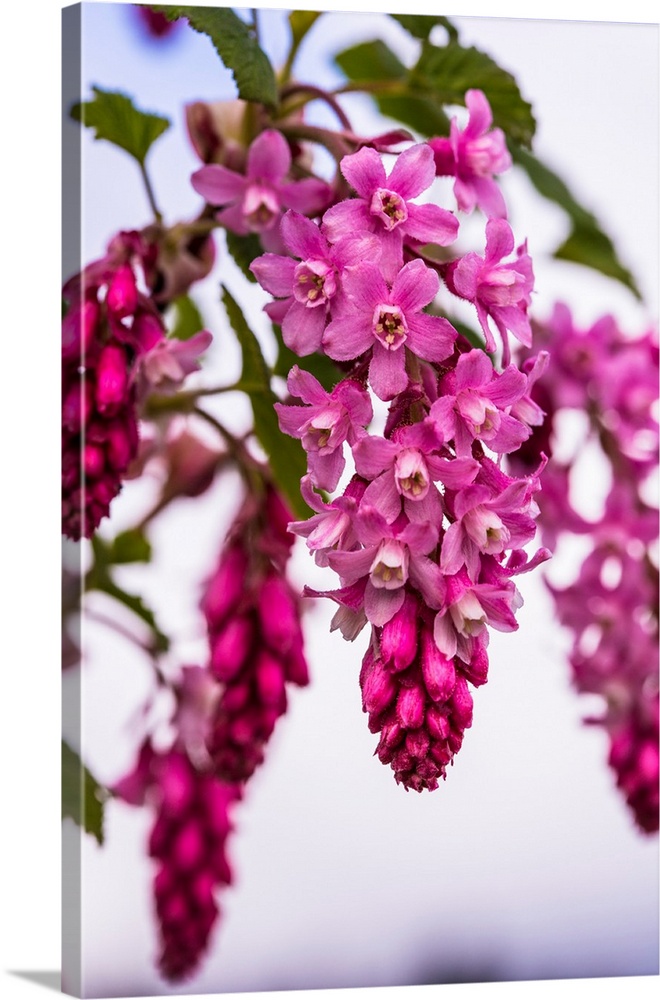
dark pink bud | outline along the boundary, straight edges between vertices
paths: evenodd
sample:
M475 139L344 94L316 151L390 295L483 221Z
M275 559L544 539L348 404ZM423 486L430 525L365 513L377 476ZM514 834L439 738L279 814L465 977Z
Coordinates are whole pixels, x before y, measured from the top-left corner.
M161 321L155 316L149 312L140 310L135 317L131 330L132 336L140 353L145 353L153 348L157 344L164 339L164 331Z
M453 719L458 726L462 729L468 728L472 725L473 707L473 700L467 682L463 676L459 673L456 677L456 684L450 699L450 703Z
M98 478L103 474L105 467L105 457L103 449L98 446L91 444L87 444L84 449L83 453L84 471L86 476L93 479Z
M428 733L423 728L416 731L407 733L405 742L406 748L411 755L418 759L423 759L427 754L429 747L430 741Z
M432 632L425 629L422 633L421 642L422 647L421 664L425 685L429 695L433 701L441 703L447 701L455 686L456 676L453 660L441 653L434 640Z
M425 698L423 691L420 687L415 686L401 689L397 701L396 709L397 717L404 728L414 730L420 728L424 720Z
M151 769L154 758L154 753L150 742L145 742L140 749L135 767L112 787L112 791L115 796L132 805L144 805L147 791L153 780Z
M223 696L222 701L222 709L228 713L232 713L237 712L245 707L250 700L250 691L247 684L243 683L228 687Z
M381 654L390 669L397 671L402 670L409 666L414 660L417 650L418 604L411 594L407 594L401 609L383 627L381 639Z
M203 857L204 845L198 822L192 817L179 833L173 846L173 859L180 869L187 870L193 869Z
M247 568L247 556L242 546L234 545L223 553L218 570L209 582L201 604L202 609L210 628L216 628L221 626L226 616L231 613L238 603L243 593Z
M107 344L102 350L99 360L96 373L96 402L98 409L101 413L110 413L116 410L125 400L127 394L128 380L127 359L123 348L114 344Z
M115 273L109 284L106 300L107 308L115 317L120 319L133 314L137 305L138 296L135 277L129 265L121 265Z
M136 427L133 421L125 421L115 420L107 430L107 455L110 466L119 472L126 470L135 453L138 442Z
M426 712L426 726L430 734L434 739L443 741L447 739L450 731L450 725L447 717L436 705L430 705Z
M62 426L74 433L78 432L90 419L94 403L94 388L91 381L85 380L82 384L78 382L67 391L64 398L62 408Z
M262 651L257 658L256 667L256 680L260 697L265 704L271 706L277 706L281 703L285 693L285 684L282 663L268 651Z
M194 791L193 778L185 757L178 754L172 754L164 763L159 776L164 808L173 813L183 812L188 806Z
M378 659L373 662L373 668L367 676L362 688L363 702L363 710L369 713L380 714L390 704L396 693L396 686L389 671L384 666L382 660Z
M264 582L259 595L258 608L265 641L274 652L285 653L290 649L294 633L298 628L298 604L286 580L271 574Z
M66 361L72 361L81 360L90 348L94 335L99 316L99 306L95 300L87 300L78 307L72 307L67 314L62 323L62 358Z
M244 662L250 647L254 632L253 623L250 618L243 616L229 620L222 631L217 635L213 636L211 646L211 668L214 675L219 681L226 682L230 680L238 673Z
M487 650L481 645L475 642L470 663L461 662L461 668L470 683L477 687L483 685L488 680L488 670L489 664Z
M294 683L300 686L306 686L309 682L309 675L308 666L304 654L303 640L302 633L298 632L294 637L291 648L285 662L285 674L287 681Z

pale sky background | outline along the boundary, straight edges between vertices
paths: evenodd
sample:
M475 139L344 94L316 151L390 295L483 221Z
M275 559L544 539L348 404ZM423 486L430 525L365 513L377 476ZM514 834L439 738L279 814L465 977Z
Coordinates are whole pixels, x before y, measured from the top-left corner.
M526 602L516 636L492 636L490 683L476 694L474 723L446 783L433 795L407 796L372 755L375 744L360 708L357 675L365 638L351 646L326 631L332 609L321 606L307 617L313 685L295 696L237 818L239 829L231 852L237 886L224 896L225 921L214 938L213 954L183 992L406 983L471 978L511 979L653 974L657 972L657 841L640 838L612 786L602 735L578 724L588 705L571 694L563 654L569 640L552 627L550 605L539 583L522 577ZM648 298L649 312L637 307L626 290L574 266L542 263L542 254L561 239L563 218L528 193L526 180L510 177L506 190L516 237L528 237L537 275L538 306L566 296L583 322L612 310L634 333L657 313L657 180L658 172L657 27L457 19L464 43L476 43L513 71L539 118L536 150L559 170L609 230ZM151 967L156 944L149 909L150 870L143 860L144 817L117 805L107 815L107 845L101 850L85 839L86 983L89 996L142 995L165 990ZM90 5L84 83L126 88L141 106L173 115L177 127L154 148L151 165L160 200L171 218L195 210L198 200L186 182L195 160L181 142L181 106L187 99L222 97L217 60L203 55L198 35L160 55L138 47L123 10ZM194 589L221 541L230 486L220 486L201 504L187 504L152 537L161 554L154 599L166 620L191 635L181 655L197 651ZM124 643L103 633L91 650L85 711L86 755L103 780L115 778L130 759L132 743L126 724L149 674ZM112 231L148 221L139 180L129 160L102 144L86 143L87 258L98 256ZM322 38L331 52L384 29L405 56L405 37L394 24L373 17L328 19ZM116 505L116 526L127 524L146 497L139 490ZM316 572L303 547L294 561L300 583ZM300 61L300 77L321 80L321 65ZM193 536L199 529L201 557L194 558Z

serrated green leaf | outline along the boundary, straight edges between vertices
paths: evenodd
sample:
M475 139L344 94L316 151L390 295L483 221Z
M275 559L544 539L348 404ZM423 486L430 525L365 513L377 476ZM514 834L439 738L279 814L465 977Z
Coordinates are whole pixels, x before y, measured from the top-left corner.
M114 564L121 564L137 562L150 562L152 554L151 545L143 533L137 529L129 529L117 535L113 540L110 550L110 561Z
M509 141L509 146L514 162L523 169L538 192L544 197L560 206L572 220L572 231L568 238L554 253L555 258L582 264L623 283L640 300L641 295L633 275L620 261L611 239L601 228L599 222L592 213L579 204L564 181L552 170L530 153L515 143Z
M255 434L268 457L271 471L276 484L287 499L292 510L298 517L308 517L310 512L300 494L300 480L306 472L306 456L298 441L281 432L274 408L277 398L270 385L270 373L262 354L258 340L248 325L240 308L227 289L222 287L222 300L230 323L238 339L243 355L241 382L250 387L247 391L253 409Z
M243 236L235 234L229 230L225 230L227 250L246 278L256 284L256 277L249 269L249 265L259 256L263 255L263 248L257 234L253 233Z
M329 393L345 375L326 354L313 354L303 357L299 357L287 347L283 340L280 326L273 326L278 343L278 355L272 374L286 378L294 365L311 373Z
M491 106L494 124L503 129L506 134L527 147L531 144L536 125L530 104L524 100L513 76L501 67L488 55L473 47L464 48L455 42L443 47L429 45L424 48L411 77L414 89L421 85L430 88L442 104L464 104L467 89L479 89L484 92Z
M187 293L175 299L172 303L175 318L173 326L169 333L169 337L184 341L189 339L205 327L203 318L193 299Z
M446 17L442 16L407 14L390 14L391 17L402 25L412 36L421 40L427 40L431 32L436 25L442 26L447 32L450 40L458 41L458 33L455 27Z
M425 137L449 135L450 121L436 100L430 97L420 97L409 95L390 95L384 94L376 96L376 102L382 114L406 125Z
M157 114L143 112L136 108L129 96L124 93L105 91L95 85L92 89L95 95L93 100L74 104L70 110L70 117L95 130L95 139L108 141L124 150L132 156L142 165L151 146L170 126L170 120Z
M103 813L105 792L102 787L82 763L79 757L66 742L62 739L62 818L69 817L86 832L94 836L100 846L104 842L103 822Z
M149 5L155 10L163 14L170 20L186 17L192 29L210 38L223 63L232 73L238 89L238 96L244 100L262 103L272 108L279 102L275 76L270 61L259 45L249 27L231 9L210 7Z

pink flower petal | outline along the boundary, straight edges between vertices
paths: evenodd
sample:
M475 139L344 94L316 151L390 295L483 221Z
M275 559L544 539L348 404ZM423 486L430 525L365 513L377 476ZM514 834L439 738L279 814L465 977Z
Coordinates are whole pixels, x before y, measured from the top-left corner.
M245 177L218 164L210 164L199 169L191 177L192 186L209 204L221 206L241 198L246 188L248 183Z
M408 218L405 223L405 232L407 236L423 243L434 243L442 246L446 246L454 242L458 233L458 221L452 213L434 204L425 204L421 205L409 204L408 209Z
M425 265L423 261L416 259L406 264L398 273L394 281L392 289L392 299L406 314L419 311L431 302L439 290L440 284L437 273Z
M262 132L253 142L248 150L247 177L251 180L266 180L277 184L289 171L291 164L291 153L287 142L281 133L273 129L269 129Z
M408 383L408 376L405 369L405 351L401 349L394 351L387 351L379 342L375 342L369 370L369 378L373 390L380 399L386 401L392 399L406 388Z
M385 170L381 157L375 150L369 147L364 147L357 152L346 156L342 160L340 165L341 171L346 180L354 189L361 198L369 199L376 188L387 186Z
M416 197L429 187L435 178L435 166L433 151L427 143L419 143L402 152L399 156L386 182L380 186L393 190L406 200Z
M321 233L318 225L305 216L289 209L283 217L281 224L281 234L285 244L290 253L303 260L310 259L326 259L328 252L328 246L327 241Z
M411 348L419 357L429 361L441 361L447 358L452 353L457 334L455 330L446 318L428 315L424 313L418 313L408 318L408 341Z
M277 297L286 297L292 295L293 276L296 265L294 259L273 254L264 254L253 261L249 267L261 286L271 294Z
M309 309L303 304L294 300L282 323L282 334L285 344L293 351L300 356L306 356L320 350L326 319L326 308Z

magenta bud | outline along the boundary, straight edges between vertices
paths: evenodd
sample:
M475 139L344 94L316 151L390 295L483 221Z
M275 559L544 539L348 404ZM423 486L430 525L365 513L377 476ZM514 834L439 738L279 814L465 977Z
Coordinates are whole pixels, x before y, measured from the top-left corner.
M110 467L122 473L128 466L132 460L137 442L137 433L131 434L125 422L117 420L108 428L107 439L107 454Z
M228 686L222 697L222 708L229 714L237 713L249 703L250 699L250 693L249 686L244 683Z
M456 674L453 659L447 657L438 649L431 632L425 629L422 633L421 642L422 648L421 661L422 671L426 688L431 699L436 702L445 702L450 696L456 684Z
M187 759L179 754L170 754L170 756L165 760L158 776L162 793L163 809L174 814L182 812L187 808L193 795L194 787L193 779Z
M294 633L298 630L299 624L298 603L286 580L275 575L271 575L265 579L259 595L258 608L264 638L267 644L274 652L285 653L290 649Z
M81 360L88 351L93 339L99 316L99 307L97 302L93 300L87 300L78 307L71 308L62 322L62 336L61 340L63 360L68 361Z
M418 604L416 600L411 594L407 593L402 607L383 627L381 639L381 654L390 669L397 671L402 670L409 666L414 660L417 650Z
M476 687L483 685L488 680L488 671L489 663L487 650L482 645L475 643L472 657L470 663L466 663L462 662L462 670L469 681Z
M253 635L253 624L249 618L242 616L228 621L223 630L211 639L211 669L215 677L223 683L232 680L242 667L250 647Z
M421 727L424 721L425 707L425 695L420 687L414 686L413 687L401 688L397 701L396 709L397 717L404 728L415 730Z
M138 293L134 274L129 265L125 264L118 268L110 282L107 293L106 302L108 310L120 319L133 314L137 305Z
M285 692L285 684L282 663L267 651L262 651L257 658L256 667L256 677L258 692L265 705L274 706L280 705Z
M164 339L164 331L161 321L155 316L148 312L140 310L136 316L132 325L131 330L132 336L135 341L140 353L145 353L151 349Z
M430 705L426 712L426 727L432 738L436 740L443 741L447 739L450 731L450 725L447 717L436 705Z
M71 387L66 393L63 400L61 420L64 428L76 433L87 423L91 415L94 403L93 397L94 391L93 384L86 379L82 384L78 382Z
M179 833L173 846L172 858L183 871L190 871L203 859L204 847L202 833L196 820L191 818Z
M450 704L453 718L452 720L461 730L470 727L472 723L473 709L473 700L466 681L464 677L459 673L456 677L456 684L450 699Z
M362 688L363 700L363 710L371 714L380 714L392 701L396 693L396 685L390 673L385 667L381 659L376 659L373 664L373 668L366 678Z
M284 664L286 680L301 686L306 686L309 682L309 672L307 663L304 655L303 640L302 634L300 632L294 637L289 654Z
M416 731L407 733L405 744L407 751L414 757L418 759L424 759L428 752L430 741L428 733L423 728Z
M114 344L107 344L102 350L96 371L96 402L100 413L110 413L116 410L125 400L127 394L128 384L127 358L123 348Z
M242 546L234 545L223 552L220 564L216 572L209 582L201 603L202 610L211 629L221 626L226 616L236 607L243 593L247 568L247 556Z
M86 477L97 479L103 474L105 467L105 455L103 449L98 446L91 444L86 444L83 453L84 472Z

